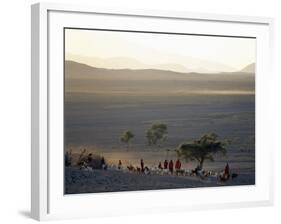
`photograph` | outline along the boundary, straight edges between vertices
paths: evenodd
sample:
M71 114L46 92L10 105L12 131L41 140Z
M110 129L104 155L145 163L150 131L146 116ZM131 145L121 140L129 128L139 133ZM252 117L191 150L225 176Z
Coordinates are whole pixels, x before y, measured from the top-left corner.
M65 27L64 32L64 181L64 194L98 193L132 191L157 190L255 185L255 78L256 56L256 38L248 36L226 36L191 33L181 33L127 30L92 29Z

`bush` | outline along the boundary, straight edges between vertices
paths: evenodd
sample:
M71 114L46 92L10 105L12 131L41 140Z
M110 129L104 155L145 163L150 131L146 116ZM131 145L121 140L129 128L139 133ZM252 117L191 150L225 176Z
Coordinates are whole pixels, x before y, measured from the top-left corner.
M106 162L105 161L103 157L99 155L91 153L88 153L86 149L82 149L78 157L76 165L79 166L87 165L88 166L93 168L94 169L102 169L102 164Z
M102 169L102 159L103 157L99 155L92 155L92 157L91 161L87 161L88 166L92 167L94 169Z

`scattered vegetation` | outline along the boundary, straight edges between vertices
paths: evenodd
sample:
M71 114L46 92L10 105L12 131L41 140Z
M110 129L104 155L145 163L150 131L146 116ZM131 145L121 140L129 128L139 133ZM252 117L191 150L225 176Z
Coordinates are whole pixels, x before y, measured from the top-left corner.
M129 148L129 144L132 139L133 139L135 135L129 130L128 130L124 132L120 138L120 141L127 144L128 149Z
M159 142L163 142L166 141L168 132L167 129L168 131L167 125L163 123L154 123L146 132L146 137L149 145L158 145L160 146Z
M202 170L203 165L206 160L210 161L214 161L214 155L218 153L224 154L225 156L227 152L226 145L230 144L230 141L226 140L218 140L218 135L212 133L203 135L200 139L180 144L175 150L167 149L167 156L170 151L176 152L177 156L188 161L198 161L198 167ZM65 154L65 166L70 166L74 164L77 166L89 166L95 169L101 169L105 163L105 159L101 156L88 153L86 149L82 149L78 155L77 154L75 160L71 150L67 151ZM146 137L149 145L156 145L160 146L159 142L163 142L167 139L168 129L166 124L160 123L154 123L146 132ZM135 136L129 129L122 134L120 141L127 144L128 148L130 142Z
M86 166L90 167L94 169L100 169L104 168L101 166L106 163L105 158L100 155L89 152L85 149L82 149L79 154L72 153L72 150L66 151L65 154L65 166L67 167L72 166L76 166L81 167Z
M84 161L85 155L87 151L86 149L82 149L79 155L76 165L78 165L78 166L82 165Z

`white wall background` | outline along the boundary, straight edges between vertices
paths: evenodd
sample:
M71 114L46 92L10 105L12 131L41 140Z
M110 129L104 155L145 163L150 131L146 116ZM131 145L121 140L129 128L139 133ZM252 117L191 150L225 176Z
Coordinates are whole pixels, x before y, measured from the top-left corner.
M0 105L0 223L29 223L36 222L29 218L30 198L30 5L37 1L25 0L2 0L0 7ZM236 223L280 223L281 200L280 193L281 186L280 163L281 156L278 141L281 136L281 121L280 117L281 111L281 80L279 63L281 54L280 42L281 38L281 8L278 0L210 0L130 0L106 0L100 1L82 0L78 1L72 0L59 0L55 2L67 2L83 4L95 4L101 6L146 9L181 10L187 11L244 15L275 17L275 73L274 90L272 95L274 99L271 105L272 113L276 121L274 130L270 130L272 134L272 140L275 144L275 206L267 207L202 211L197 211L182 213L162 214L108 218L104 218L96 220L79 220L80 223L132 223L136 224L143 223L159 223L163 224L170 223L225 223L229 224ZM74 223L79 221L64 221L58 223Z

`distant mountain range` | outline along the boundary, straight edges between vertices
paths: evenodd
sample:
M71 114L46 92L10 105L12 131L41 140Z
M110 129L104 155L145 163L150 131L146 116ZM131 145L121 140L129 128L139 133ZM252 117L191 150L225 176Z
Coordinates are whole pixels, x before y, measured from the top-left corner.
M223 94L253 94L255 90L255 78L253 73L248 72L249 68L246 72L222 73L211 73L207 74L193 73L183 73L165 70L155 69L108 69L92 67L85 64L78 63L73 61L65 61L65 82L66 92L71 92L107 94L124 94L128 95L132 94L136 95L147 94L145 95L162 94L182 95L189 94L206 94L210 93Z
M165 55L163 61L172 61L169 63L155 63L147 64L133 58L123 57L100 58L96 57L87 57L70 54L66 54L66 60L70 60L75 61L80 63L84 63L90 66L101 68L114 69L124 69L128 68L135 69L151 69L166 70L184 73L194 72L201 73L210 73L227 72L231 72L235 71L235 69L227 65L215 62L190 57L182 56Z

